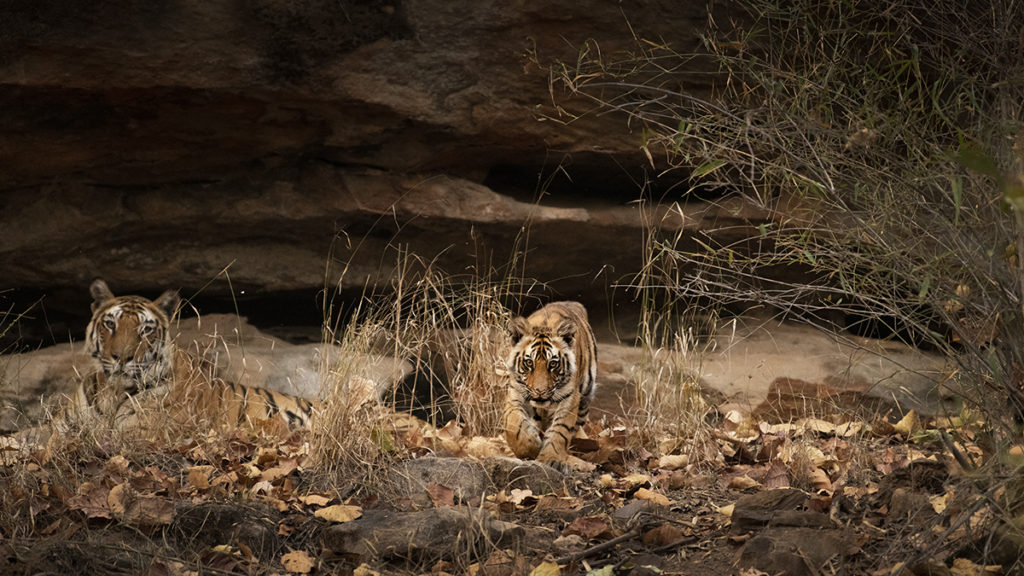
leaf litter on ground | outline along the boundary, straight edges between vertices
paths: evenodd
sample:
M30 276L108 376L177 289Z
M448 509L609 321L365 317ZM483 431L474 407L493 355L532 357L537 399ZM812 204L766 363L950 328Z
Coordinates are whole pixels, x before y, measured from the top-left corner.
M914 500L892 500L893 488L885 488L886 499L879 499L882 480L922 462L930 462L961 474L942 445L935 441L927 420L909 413L894 424L835 422L811 418L772 424L731 414L715 433L719 456L697 460L685 452L655 455L631 442L634 432L627 423L615 422L603 427L590 423L580 457L600 467L596 473L570 475L570 491L545 493L528 489L499 487L478 503L506 520L550 531L547 539L524 545L526 567L539 574L581 571L581 559L554 568L543 552L555 540L566 547L566 558L584 554L592 569L601 570L596 563L614 560L612 566L639 549L658 549L695 538L665 553L678 564L700 549L710 555L723 548L731 559L737 545L727 537L735 502L741 494L796 486L818 496L806 505L820 513L837 514L831 503L837 496L864 515L856 530L862 551L880 554L894 522L913 531L913 522L892 516L891 505ZM8 505L22 505L35 512L39 521L35 526L3 526L4 532L34 539L88 524L90 530L125 526L148 533L165 529L175 521L177 503L232 502L258 503L291 516L279 525L290 551L280 553L276 566L294 574L313 569L304 560L320 558L323 551L299 518L316 519L331 525L355 522L364 514L359 501L330 490L311 488L306 470L310 449L302 434L277 441L236 432L188 440L154 455L113 454L102 458L86 452L72 474L55 458L46 460L23 449L3 478ZM467 436L455 422L436 429L421 422L394 437L411 454L438 454L480 460L511 455L501 437ZM959 518L968 515L961 525L977 528L991 522L995 512L967 490L950 489L922 495L930 514ZM432 507L458 506L453 490L441 480L427 483L425 490ZM969 427L955 433L958 450L975 458L982 454ZM244 561L212 548L199 562L237 567ZM388 507L386 496L367 485L359 489L361 501ZM944 535L947 543L970 544L971 530L954 528ZM508 554L495 552L473 565L496 566ZM926 540L906 539L909 550L924 550ZM616 513L631 507L639 511L624 522ZM175 573L177 564L162 559L159 566ZM608 548L597 548L623 536L628 538ZM23 477L20 484L12 481L14 468ZM63 509L78 515L60 520ZM8 461L16 451L7 450Z

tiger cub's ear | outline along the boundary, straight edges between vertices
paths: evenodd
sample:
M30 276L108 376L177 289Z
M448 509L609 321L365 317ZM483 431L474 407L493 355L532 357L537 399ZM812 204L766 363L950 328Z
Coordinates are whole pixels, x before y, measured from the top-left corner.
M94 311L106 301L114 299L115 297L107 284L104 280L97 278L92 283L90 286L90 293L93 299L91 305L91 309Z
M162 310L163 310L169 319L173 317L177 310L180 303L180 297L177 290L167 290L153 302Z
M513 343L516 343L526 335L532 332L531 331L529 324L525 318L520 316L513 318L510 324L509 331L511 335Z
M572 321L564 318L560 323L555 333L564 340L566 344L571 345L575 336L576 330L576 324Z

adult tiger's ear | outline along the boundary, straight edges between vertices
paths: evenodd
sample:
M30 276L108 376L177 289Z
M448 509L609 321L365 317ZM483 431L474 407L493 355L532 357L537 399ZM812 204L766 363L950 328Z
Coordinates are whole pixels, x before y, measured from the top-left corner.
M167 315L169 319L173 317L177 310L181 300L177 290L167 290L153 302Z
M90 293L93 299L91 306L93 312L105 302L114 299L115 297L106 282L100 278L96 278L90 286Z
M560 322L556 331L556 334L564 340L566 344L571 345L575 336L576 330L576 323L570 320L565 319Z
M513 343L518 342L524 336L530 333L530 329L529 324L525 318L520 316L512 319L509 329Z

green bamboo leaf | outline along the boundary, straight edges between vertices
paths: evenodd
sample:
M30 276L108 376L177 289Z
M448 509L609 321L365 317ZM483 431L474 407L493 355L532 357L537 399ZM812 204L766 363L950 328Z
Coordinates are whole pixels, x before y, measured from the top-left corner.
M1004 185L1004 198L1011 206L1019 212L1024 211L1024 181L1018 178L1008 178Z
M961 144L957 153L957 161L966 168L998 180L1000 176L998 168L993 158L986 152L977 146L967 142Z
M918 301L924 301L930 289L932 282L932 277L925 277L921 285L918 296Z
M954 176L951 183L955 213L954 214L954 224L959 227L959 221L962 203L963 187L963 183L960 176Z
M726 164L725 160L714 160L709 162L708 162L699 167L692 173L691 178L694 179L702 178Z

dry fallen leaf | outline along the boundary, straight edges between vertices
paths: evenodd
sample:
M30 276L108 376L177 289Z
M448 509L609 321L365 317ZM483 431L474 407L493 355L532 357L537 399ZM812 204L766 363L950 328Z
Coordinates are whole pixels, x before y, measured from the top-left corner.
M184 576L190 573L186 568L185 564L181 562L170 560L163 560L155 559L146 570L147 576Z
M576 499L569 497L560 497L552 494L548 494L540 497L534 509L537 511L550 510L571 510L577 502Z
M381 576L380 573L372 569L365 563L358 566L353 572L353 576Z
M168 526L174 518L174 503L168 498L151 494L138 494L131 490L127 484L119 484L110 490L107 497L109 510L114 517L127 524L143 527Z
M1004 573L1003 567L998 565L979 565L966 558L958 558L953 560L953 565L949 571L955 576L986 576L990 575L994 576Z
M650 477L644 474L634 473L626 476L621 479L621 483L626 489L650 484Z
M685 467L689 462L689 457L686 455L667 455L660 458L658 464L660 468L668 470L674 470Z
M129 508L126 514L126 522L136 526L149 527L165 526L170 525L174 517L174 503L170 499L156 496L145 496L135 500Z
M250 494L271 495L273 492L273 486L271 482L267 481L259 481L254 484L249 490Z
M188 484L201 491L210 489L210 478L215 469L210 465L202 465L188 468L187 475L187 480Z
M836 427L836 436L846 438L857 435L864 429L865 422L853 421L847 423L841 424Z
M515 488L510 491L510 495L509 495L507 500L519 506L525 499L533 496L533 492L528 489L519 489Z
M480 460L498 456L511 456L511 451L505 442L497 438L489 437L474 436L465 444L465 452L469 455Z
M663 506L670 506L672 503L664 494L658 493L645 488L639 488L633 496L639 499L644 500Z
M604 518L596 516L589 516L585 517L578 517L568 526L562 531L562 535L569 536L567 535L575 534L587 539L592 539L609 530L609 524Z
M812 473L812 487L816 490L832 491L832 483L826 472L820 468L815 468Z
M530 576L559 576L561 573L560 568L557 563L549 561L544 561L530 572Z
M452 490L445 486L437 484L431 484L426 487L430 500L435 507L454 506L454 494Z
M665 522L643 534L642 539L644 545L650 548L661 546L666 546L680 541L683 537L683 533L681 529L673 524Z
M469 576L488 576L494 574L526 574L529 567L524 557L516 554L510 550L505 550L495 549L487 558L475 563L471 564L463 573Z
M260 476L261 470L255 465L251 463L245 463L238 466L236 472L241 476L248 479L254 479Z
M324 506L333 500L331 497L319 494L309 494L307 495L298 497L299 501L308 506Z
M95 484L87 481L80 485L75 495L68 499L68 505L70 509L82 511L88 518L111 518L108 503L108 498L109 490L100 485Z
M913 432L917 431L921 426L919 418L915 410L910 410L900 421L893 426L894 431L899 434L904 438L909 438Z
M223 484L229 487L234 485L238 483L239 478L237 472L232 471L228 473L220 475L214 478L210 482L211 486L216 486L220 484Z
M281 558L281 563L288 572L300 574L307 574L311 572L315 566L315 561L306 551L300 550L296 550L283 555Z
M287 476L296 470L298 466L295 459L284 459L279 462L277 466L265 470L259 475L260 480L273 483Z
M742 490L756 487L760 484L746 475L734 477L730 480L728 486L731 489Z
M953 496L953 491L948 491L941 495L933 495L929 497L929 501L934 511L938 514L942 514L946 509Z
M123 517L126 511L128 503L127 504L128 497L125 484L120 484L113 487L108 494L107 499L108 508L113 515L119 518Z
M790 467L785 464L780 460L776 460L769 465L766 475L762 481L767 489L772 489L785 488L790 486L790 481L789 477L790 471Z
M124 474L128 472L130 464L124 456L119 454L112 457L105 463L104 470L112 474Z
M317 510L314 515L330 522L339 523L348 522L356 519L362 516L362 511L359 506L343 505L333 505Z

